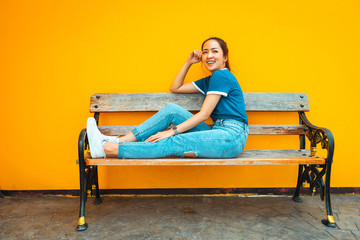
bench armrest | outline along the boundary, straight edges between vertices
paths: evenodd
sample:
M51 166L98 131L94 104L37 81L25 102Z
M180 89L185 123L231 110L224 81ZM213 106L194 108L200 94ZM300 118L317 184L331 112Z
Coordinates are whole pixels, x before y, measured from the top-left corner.
M84 152L87 148L88 150L88 142L87 138L86 129L82 129L79 135L78 145L79 163L80 164L85 164L84 156Z
M307 118L304 112L299 112L300 119L302 120L304 125L308 128L306 135L309 140L311 144L311 149L312 155L315 154L317 144L320 143L322 148L327 150L327 161L331 164L333 159L334 147L334 140L333 135L329 129L316 126L311 123L310 122Z

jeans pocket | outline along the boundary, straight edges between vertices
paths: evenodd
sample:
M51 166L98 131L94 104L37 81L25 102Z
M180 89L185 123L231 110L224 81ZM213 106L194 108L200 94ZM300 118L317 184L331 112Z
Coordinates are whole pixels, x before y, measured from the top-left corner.
M238 156L243 150L247 141L248 131L247 132L246 129L240 135L238 132L238 137L235 141L231 141L233 142L232 146L228 146L230 147L224 150L221 158L233 158Z

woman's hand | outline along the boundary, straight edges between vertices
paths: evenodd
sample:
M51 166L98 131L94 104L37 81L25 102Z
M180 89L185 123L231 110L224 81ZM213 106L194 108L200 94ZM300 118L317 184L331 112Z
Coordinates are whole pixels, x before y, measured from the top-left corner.
M191 52L187 61L188 63L193 64L200 62L202 58L202 52L198 50L195 50Z
M162 131L155 134L151 136L147 139L146 138L145 142L152 142L154 143L159 141L170 137L175 135L175 134L174 130L170 129L168 130Z

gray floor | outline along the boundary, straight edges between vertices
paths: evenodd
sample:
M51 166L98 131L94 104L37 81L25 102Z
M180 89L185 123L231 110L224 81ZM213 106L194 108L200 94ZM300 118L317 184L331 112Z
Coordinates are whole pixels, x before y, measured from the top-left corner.
M325 218L324 205L317 196L313 197L303 197L304 203L294 203L290 197L104 197L101 205L93 205L91 198L87 205L86 218L89 228L83 232L76 232L75 228L78 221L79 198L53 197L27 198L0 198L0 239L162 239L360 239L360 196L355 195L347 196L332 196L332 203L338 227L333 229L323 226L319 220Z

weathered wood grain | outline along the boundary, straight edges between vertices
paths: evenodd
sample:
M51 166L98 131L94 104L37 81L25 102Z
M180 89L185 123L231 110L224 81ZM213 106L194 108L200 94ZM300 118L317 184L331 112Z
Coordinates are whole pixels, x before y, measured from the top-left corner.
M110 112L133 111L157 111L165 106L170 103L174 103L184 107L185 108L190 111L196 111L200 109L204 98L202 94L185 94L163 93L106 93L104 94L94 94L91 98L90 112Z
M86 156L86 161L87 165L100 165L123 166L194 166L221 165L225 166L232 165L288 165L311 164L325 164L325 159L321 157L310 157L310 150L246 150L236 158L228 159L214 159L192 158L171 158L149 159L119 159L115 158L99 159L90 159L88 153Z
M164 93L100 93L91 96L90 108L90 112L112 112L135 111L157 111L170 103L175 103L191 111L197 111L201 108L204 98L203 94L186 94ZM309 111L309 105L308 96L303 93L244 93L244 97L247 111L288 111L292 112L301 111Z
M303 125L249 125L249 134L252 135L302 135L306 134L307 128Z
M307 95L303 93L244 93L245 102L247 111L288 111L292 112L301 111L309 111L309 100Z
M252 135L304 135L306 132L306 128L302 125L250 125L249 128L249 134ZM131 131L132 129L136 127L137 126L99 126L100 131L104 134L107 135L117 136L120 135L124 135Z

